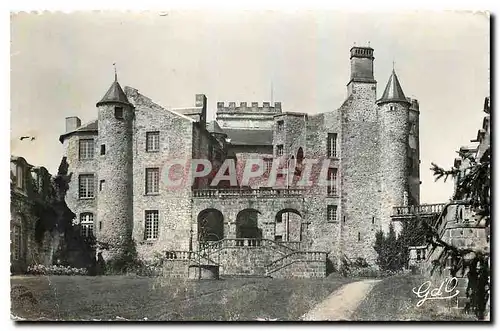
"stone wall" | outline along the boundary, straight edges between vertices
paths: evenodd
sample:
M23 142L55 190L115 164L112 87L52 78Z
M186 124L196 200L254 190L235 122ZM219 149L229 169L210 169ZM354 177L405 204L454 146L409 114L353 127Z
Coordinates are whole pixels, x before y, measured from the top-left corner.
M125 92L130 101L135 107L135 118L133 146L134 169L133 176L134 197L133 206L133 217L134 221L133 236L137 246L139 257L146 259L152 258L154 253L166 250L186 250L190 249L191 223L191 179L189 175L191 161L193 154L197 155L203 151L193 151L194 121L164 109L139 93L134 89L126 87ZM159 233L157 239L145 240L145 210L158 210L159 216ZM158 194L146 194L145 187L145 169L155 167L160 168L160 185ZM160 131L160 150L156 152L146 152L146 135L147 131ZM167 186L165 181L167 176L165 164L179 159L182 164L172 167L169 174L171 180L174 181L179 178L184 178L181 184L176 186Z
M99 143L98 137L96 132L75 132L64 140L63 144L65 152L64 156L66 156L69 167L68 172L72 174L65 200L69 208L76 214L76 217L79 221L81 213L92 213L94 216L94 229L98 229L97 200L99 195L98 184L99 186L98 169L98 163L99 151L97 147ZM79 194L79 174L92 174L95 176L94 189L95 198L90 198L80 199ZM94 139L95 145L94 154L94 158L90 160L79 160L79 139Z
M350 82L350 89L351 94L341 109L341 201L342 208L341 231L341 251L349 258L354 259L360 257L366 259L368 263L374 264L377 256L373 246L376 231L381 228L383 220L379 212L380 208L380 161L384 156L380 150L378 112L375 104L376 88L376 83L360 83Z
M405 192L408 192L409 187L408 182L409 177L408 168L408 142L409 112L407 104L397 103L388 103L380 106L379 110L380 116L380 163L380 177L381 189L380 196L381 208L380 206L382 226L383 230L387 232L390 225L393 206L403 206ZM397 227L396 232L400 231Z
M162 269L162 276L169 278L178 278L185 279L189 278L189 267L192 262L188 260L167 260L169 261L164 261Z
M295 262L280 269L272 273L270 277L274 278L322 278L326 277L326 263L319 261L295 261Z
M10 209L11 213L10 226L11 273L24 273L28 266L36 264L52 265L54 256L63 240L60 233L61 229L57 229L57 213L54 202L56 197L52 185L51 176L45 168L35 168L27 163L24 158L14 157L11 161L11 190ZM24 177L24 187L17 187L17 167L20 167ZM20 239L18 254L14 253L14 242ZM17 231L20 231L20 235L16 236Z
M134 186L132 181L133 171L132 157L133 145L133 129L134 111L132 106L111 103L98 106L98 146L105 145L105 154L96 153L94 157L98 164L98 183L95 187L95 191L99 191L99 197L97 201L97 212L98 220L95 233L98 241L106 245L102 253L105 260L122 258L130 248L131 244L133 223L132 214ZM123 118L115 118L115 106L123 108Z

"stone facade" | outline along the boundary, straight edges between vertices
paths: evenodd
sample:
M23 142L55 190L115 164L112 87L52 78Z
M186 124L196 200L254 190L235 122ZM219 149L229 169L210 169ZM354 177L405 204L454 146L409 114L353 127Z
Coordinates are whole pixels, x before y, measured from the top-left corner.
M53 264L63 264L75 267L87 267L90 261L80 236L81 230L80 226L71 224L74 215L67 207L64 201L65 189L62 176L53 176L43 167L35 167L27 162L24 158L12 156L10 161L11 167L11 219L10 223L11 243L11 273L25 273L29 266L38 265L49 266Z
M363 257L372 264L377 256L372 248L376 230L388 228L393 205L402 204L406 196L411 195L410 203L418 204L419 195L418 148L418 101L405 98L394 71L389 83L396 82L400 92L396 95L386 93L377 101L377 84L373 76L373 48L354 46L351 50L351 78L347 87L348 97L340 108L315 114L307 113L283 112L281 103L217 102L216 121L206 120L207 98L203 95L197 94L194 107L165 109L129 86L123 91L115 81L98 108L98 120L81 126L78 118L67 118L67 132L61 136L71 170L77 179L80 174L94 173L96 191L91 199L79 198L79 180L72 180L68 194L68 204L76 214L93 213L97 237L106 242L132 239L140 258L151 259L155 252L177 250L192 251L200 249L199 240L209 224L214 238L218 240L234 239L243 234L252 238L300 245L300 249L288 252L296 257L305 252L324 252L334 264L343 256L350 258ZM309 158L331 163L329 173L335 183L328 187L316 185L304 188L302 182ZM188 167L172 167L168 174L166 164L175 160L186 165L198 158L209 159L214 169L208 177L193 181ZM238 183L219 182L215 187L209 186L212 178L224 161L230 159L237 163ZM264 175L245 184L241 183L244 161L257 158L262 159L266 167ZM152 193L146 191L146 169L160 169L160 188ZM94 158L80 160L79 141L88 138L96 140ZM146 236L146 214L153 210L158 217L154 239ZM289 172L278 177L275 183L267 181L272 175L272 161L289 166ZM159 148L154 151L147 151L147 135L155 131L159 136ZM118 122L113 116L113 110L125 103L125 118ZM184 181L175 187L162 185L167 178L177 178L183 175ZM320 163L310 169L313 180L321 176ZM263 250L262 259L274 258L272 250ZM305 267L296 272L303 274L317 274ZM308 262L300 259L291 261L298 266ZM101 144L106 146L105 156L99 155ZM228 254L225 266L234 265ZM247 257L238 257L238 261L246 261ZM101 191L102 180L106 184Z

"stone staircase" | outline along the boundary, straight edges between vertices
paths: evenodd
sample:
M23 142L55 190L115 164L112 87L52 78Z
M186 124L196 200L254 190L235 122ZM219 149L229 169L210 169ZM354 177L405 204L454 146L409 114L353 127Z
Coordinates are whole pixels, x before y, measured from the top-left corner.
M326 253L317 251L307 251L303 249L303 243L299 242L278 242L267 239L237 238L239 239L223 239L219 241L204 244L200 251L200 255L217 263L220 267L220 274L226 278L231 277L262 277L285 278L314 278L326 276Z

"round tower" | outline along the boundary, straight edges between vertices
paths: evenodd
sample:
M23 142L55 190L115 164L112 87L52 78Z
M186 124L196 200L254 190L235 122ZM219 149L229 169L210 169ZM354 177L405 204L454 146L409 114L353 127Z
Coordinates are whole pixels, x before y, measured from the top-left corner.
M380 160L381 195L380 198L381 203L380 218L383 231L388 231L389 226L393 209L396 206L402 206L408 193L408 158L407 149L408 143L409 111L410 103L405 96L402 89L394 69L389 80L382 96L377 102L379 114ZM397 232L399 231L399 226L394 224Z
M106 262L120 259L131 249L132 227L132 198L133 194L132 177L133 173L132 162L132 126L134 115L134 107L130 103L117 80L115 74L115 80L105 95L96 105L98 109L98 148L99 152L98 181L98 195L97 210L98 220L96 236L102 250L103 257Z

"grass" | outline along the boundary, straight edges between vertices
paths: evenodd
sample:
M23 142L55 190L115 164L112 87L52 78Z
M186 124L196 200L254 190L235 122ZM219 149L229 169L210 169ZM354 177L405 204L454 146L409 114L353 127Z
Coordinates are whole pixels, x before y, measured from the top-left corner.
M120 276L87 277L83 276L24 276L11 278L11 310L13 315L29 320L111 320L124 319L129 320L192 321L248 321L264 318L283 320L297 320L304 314L338 288L353 280L340 277L330 277L322 279L294 279L290 280L272 279L237 279L196 281Z
M419 287L422 283L428 279L418 275L399 275L386 278L377 283L370 293L364 299L351 317L351 320L364 321L455 321L476 320L472 316L466 315L460 310L449 311L444 308L446 299L440 300L428 300L420 307L415 306L420 299L411 291L415 287Z

